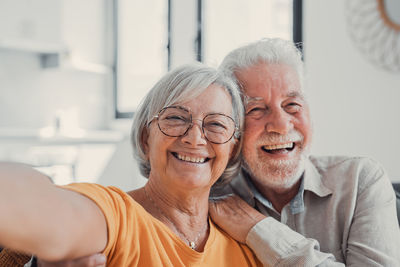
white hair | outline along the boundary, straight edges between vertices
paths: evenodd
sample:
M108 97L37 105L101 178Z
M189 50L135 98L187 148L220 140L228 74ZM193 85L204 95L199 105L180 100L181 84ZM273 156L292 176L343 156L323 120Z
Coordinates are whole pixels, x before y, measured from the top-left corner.
M300 82L303 91L304 70L301 52L296 47L293 42L277 38L265 38L238 48L230 52L223 60L219 67L219 69L236 81L240 86L240 82L236 78L235 73L253 66L260 63L275 64L285 64L290 66L297 72Z
M150 163L145 154L142 137L147 128L148 124L162 108L173 105L179 102L186 102L194 99L207 89L210 85L215 84L222 86L230 94L232 102L232 109L233 118L238 129L235 135L237 148L228 163L227 167L218 182L218 184L229 182L239 171L241 161L240 152L242 144L242 138L239 138L243 129L244 111L239 89L234 81L228 76L214 68L208 67L201 63L194 63L181 66L169 72L160 79L148 93L135 113L131 130L131 141L135 157L138 161L141 174L148 178L151 168Z

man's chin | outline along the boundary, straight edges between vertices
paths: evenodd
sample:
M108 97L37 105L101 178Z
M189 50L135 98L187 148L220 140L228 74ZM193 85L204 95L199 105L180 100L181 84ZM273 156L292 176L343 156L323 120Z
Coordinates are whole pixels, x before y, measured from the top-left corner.
M244 168L250 175L255 182L262 185L275 191L284 191L293 187L299 180L301 178L305 168L304 159L302 160L298 160L296 163L292 162L292 164L283 164L283 162L277 162L276 164L272 164L260 166L252 166L244 162ZM256 171L251 170L255 169Z

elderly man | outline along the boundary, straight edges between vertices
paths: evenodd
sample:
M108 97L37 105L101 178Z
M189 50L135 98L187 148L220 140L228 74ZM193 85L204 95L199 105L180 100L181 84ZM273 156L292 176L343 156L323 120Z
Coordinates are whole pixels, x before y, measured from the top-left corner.
M309 156L312 132L309 108L303 92L303 65L300 54L292 43L278 39L265 39L234 50L226 56L219 68L234 77L241 86L246 102L246 116L243 149L242 153L244 162L242 175L231 183L231 190L267 217L254 226L253 212L237 198L230 199L221 204L216 204L212 210L213 217L228 233L240 240L250 242L250 247L269 247L266 251L255 250L258 257L267 259L272 266L339 266L344 264L358 266L400 266L400 232L396 216L396 200L390 181L382 167L372 159L357 157L317 157Z
M221 190L216 190L215 195L233 193L243 198L231 197L212 203L210 212L214 220L233 237L240 241L248 243L257 255L272 266L400 266L400 232L396 217L394 192L383 168L376 162L368 158L354 157L314 157L309 155L312 133L312 127L308 104L304 96L303 65L300 54L292 43L278 39L265 39L237 49L227 55L220 66L221 70L234 77L241 86L246 106L246 116L243 151L243 171L231 184ZM86 263L94 259L95 255L75 263L75 266L94 266ZM69 263L60 266L74 266Z

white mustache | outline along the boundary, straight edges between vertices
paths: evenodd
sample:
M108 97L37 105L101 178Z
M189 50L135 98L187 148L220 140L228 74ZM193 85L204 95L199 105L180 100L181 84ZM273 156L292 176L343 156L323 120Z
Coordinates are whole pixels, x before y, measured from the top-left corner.
M304 140L304 136L299 132L296 130L294 130L289 133L285 135L282 135L278 133L266 133L262 138L258 140L258 143L262 145L271 144L278 144L294 142L301 142Z

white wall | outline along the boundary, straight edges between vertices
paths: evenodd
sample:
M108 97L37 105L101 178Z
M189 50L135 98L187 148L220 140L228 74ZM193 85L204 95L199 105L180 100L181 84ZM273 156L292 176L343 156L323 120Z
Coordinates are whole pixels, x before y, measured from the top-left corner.
M0 127L7 127L40 128L52 123L57 110L74 108L78 111L79 119L78 126L89 129L105 128L109 116L108 103L111 90L110 77L109 73L99 73L87 72L69 68L45 69L41 67L39 54L21 50L6 49L0 45ZM110 11L109 1L103 0L78 1L74 0L46 0L26 1L0 0L0 41L14 41L19 44L27 43L33 41L45 44L59 43L66 46L71 56L82 61L110 66L111 58L109 51L110 39L107 25L108 15Z
M374 66L358 51L355 45L349 37L346 26L345 0L304 0L304 25L303 32L304 36L305 58L308 83L307 92L312 110L313 120L315 124L313 154L320 154L364 155L374 158L382 163L393 181L400 181L400 159L399 155L400 143L400 73L389 73Z
M132 149L129 139L125 139L124 141L119 143L116 147L115 152L111 159L105 168L104 172L96 182L97 183L107 186L110 185L116 186L126 191L129 191L138 188L142 187L148 180L141 175L137 163L133 156Z

